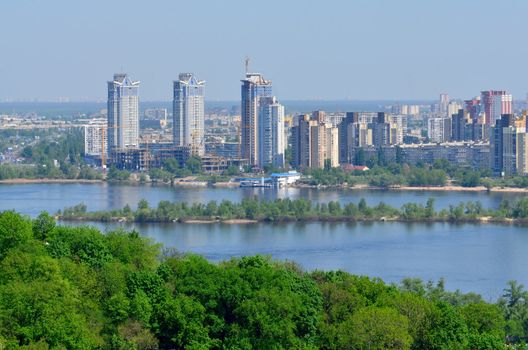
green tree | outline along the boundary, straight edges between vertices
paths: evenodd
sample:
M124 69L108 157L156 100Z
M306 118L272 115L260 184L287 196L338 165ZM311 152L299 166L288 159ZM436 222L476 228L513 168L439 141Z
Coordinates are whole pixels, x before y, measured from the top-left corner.
M400 315L396 310L390 308L370 307L366 307L353 314L349 319L341 324L338 331L338 343L340 349L356 349L360 350L367 349L376 350L399 349L410 349L412 339L408 332L408 319L404 316Z
M33 237L31 221L23 217L19 214L13 211L5 211L0 213L0 259L3 258L8 250L17 246L27 243Z
M40 240L46 240L55 227L56 225L54 218L50 216L48 212L44 211L44 212L40 213L37 218L33 222L33 231L34 237Z

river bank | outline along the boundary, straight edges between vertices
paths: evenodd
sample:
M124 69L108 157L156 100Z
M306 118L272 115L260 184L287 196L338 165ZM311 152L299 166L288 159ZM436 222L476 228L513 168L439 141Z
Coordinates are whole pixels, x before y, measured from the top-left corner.
M441 186L397 186L385 187L373 186L365 184L357 184L353 186L340 185L338 186L321 186L302 184L288 186L301 189L317 189L324 190L328 189L357 190L388 191L420 191L427 192L431 191L440 192L459 192L492 193L507 193L528 194L528 188L508 187L496 187L488 188L484 186L466 187L453 185ZM46 178L40 179L27 179L20 178L12 179L0 180L0 184L15 184L19 185L28 184L74 184L107 183L129 185L150 185L154 184L171 187L177 187L202 188L206 187L213 188L236 188L240 186L237 182L223 182L209 183L206 181L191 181L181 179L172 183L157 181L150 181L128 180L124 181L96 179L92 180L86 179L50 179Z
M149 220L139 220L129 217L113 217L95 218L92 216L86 216L72 217L56 215L55 219L62 222L87 222L128 223L147 223L151 224L155 223L194 224L216 224L243 225L261 223L315 223L319 222L324 223L381 223L385 222L404 223L413 224L411 223L430 224L439 223L462 224L492 224L515 225L520 225L524 226L528 225L528 219L522 219L502 218L486 216L481 217L456 219L439 217L435 218L430 218L410 219L399 217L382 217L378 218L356 217L341 216L337 217L306 217L300 218L288 217L284 217L276 219L267 218L249 219L232 219L210 218L194 217L170 219L171 220L159 220L155 219Z
M30 179L18 178L16 179L12 179L0 180L0 184L44 184L48 183L55 184L73 184L78 183L83 184L96 183L100 183L105 182L105 180L97 179L92 180L86 179L51 179L47 178L39 179Z

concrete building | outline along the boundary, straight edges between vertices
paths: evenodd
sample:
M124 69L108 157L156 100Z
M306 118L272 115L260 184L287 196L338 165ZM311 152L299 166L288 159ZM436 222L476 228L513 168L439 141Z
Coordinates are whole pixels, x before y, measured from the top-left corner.
M439 143L446 142L450 141L451 137L451 118L436 117L432 117L434 118L429 118L428 123L427 131L428 133L428 137L431 142Z
M517 134L517 166L516 173L523 176L528 174L528 138L526 132L526 128Z
M258 135L259 126L258 123L258 114L261 97L272 97L272 82L264 79L262 75L258 73L246 73L246 78L242 80L241 91L241 131L240 148L241 158L247 159L250 165L259 166Z
M349 164L352 162L354 155L354 138L353 134L354 128L354 124L357 124L359 121L359 112L347 112L341 123L338 126L339 148L339 162L342 164Z
M514 125L514 116L511 114L503 114L500 119L496 120L494 126L491 131L491 139L490 143L491 147L491 168L494 174L498 176L502 176L515 174L516 170L516 156L517 134L517 129Z
M108 143L107 124L107 120L95 120L84 126L84 154L91 157L98 158L102 158L103 154L108 155Z
M500 119L503 114L512 114L512 95L507 93L506 91L499 91L491 90L489 91L482 91L481 94L480 105L481 103L481 112L483 112L485 116L485 124L489 126L494 126L496 121Z
M463 109L463 106L459 103L455 101L451 101L448 105L447 108L447 112L446 117L450 117L454 114L457 114L460 109Z
M298 125L292 128L292 137L293 165L298 168L323 168L328 160L330 166L339 166L339 130L328 123L325 123L325 112L317 111L309 115L300 115L298 118Z
M489 169L490 163L490 144L483 142L449 142L445 143L433 143L411 144L385 146L377 148L371 147L360 148L367 162L371 158L376 159L381 156L388 163L399 162L413 165L420 164L426 164L433 165L437 160L444 159L457 166L483 170Z
M479 96L472 99L464 101L465 109L468 114L471 121L477 121L479 117L481 111L480 96Z
M446 93L442 93L441 95L440 93L439 104L439 111L440 115L445 117L449 115L448 112L449 99L449 95Z
M466 140L466 125L468 122L466 113L464 109L459 109L457 113L451 115L451 141L462 141Z
M120 149L135 148L139 147L139 81L132 81L127 74L114 74L113 80L108 82L108 98L107 105L108 113L107 117L108 121L108 145L109 151L116 149Z
M284 107L279 103L275 97L262 97L259 104L258 123L258 164L261 169L267 165L271 165L282 169L285 165L284 153L285 151L285 138Z
M338 167L340 163L339 162L339 134L338 129L330 124L325 124L326 132L326 136L325 134L326 140L325 159L329 161L331 167Z
M179 80L173 82L173 142L175 147L180 146L190 147L193 155L203 156L205 152L204 117L205 82L199 80L191 73L183 73L179 75Z

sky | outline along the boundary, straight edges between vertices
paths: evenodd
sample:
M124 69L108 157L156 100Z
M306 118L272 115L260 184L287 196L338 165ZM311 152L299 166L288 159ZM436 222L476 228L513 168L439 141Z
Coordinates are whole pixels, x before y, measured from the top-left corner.
M147 101L171 100L172 83L180 72L193 72L207 83L206 97L210 100L238 100L240 96L240 81L244 73L244 57L250 57L250 71L261 73L273 82L274 94L281 100L432 100L444 91L457 98L469 98L486 89L508 90L517 98L525 98L528 88L525 84L527 73L526 17L528 13L528 0L269 0L263 1L232 0L0 0L0 100L15 99L54 100L63 96L73 100L105 100L107 82L115 72L126 72L135 80L141 80L141 99Z

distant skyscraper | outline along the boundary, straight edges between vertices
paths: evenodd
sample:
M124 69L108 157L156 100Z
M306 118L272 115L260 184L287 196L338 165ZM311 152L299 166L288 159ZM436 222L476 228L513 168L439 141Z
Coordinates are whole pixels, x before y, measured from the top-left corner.
M465 133L466 129L467 119L466 113L464 109L459 109L458 113L452 114L451 119L451 141L463 141L466 137Z
M240 142L241 152L241 157L247 159L251 165L259 165L258 137L259 133L258 116L260 101L261 97L272 97L272 85L271 81L265 80L261 74L257 73L246 73L246 78L242 80L241 93L241 138Z
M354 146L353 141L354 139L353 135L354 125L357 125L359 121L359 112L347 112L345 117L339 125L338 127L339 143L339 162L343 164L351 164L354 156Z
M502 114L512 114L512 95L507 93L506 91L481 91L481 98L480 102L482 106L480 111L485 113L485 124L492 126L495 124L495 121L500 119Z
M195 76L191 73L183 73L179 75L179 80L173 82L173 142L175 146L189 146L193 155L203 156L205 152L204 121L204 98L205 82L197 80Z
M135 148L139 147L139 102L138 97L139 81L132 81L127 74L114 74L113 81L108 81L108 100L107 104L108 112L108 146L109 151L113 149Z
M441 95L440 93L439 110L440 114L443 116L447 116L449 100L449 95L446 93L442 93Z
M464 101L465 107L466 110L469 115L470 119L473 121L478 121L480 110L481 105L480 104L480 97L477 97L472 99Z
M452 129L451 122L451 118L433 117L435 118L429 118L428 123L428 137L432 143L433 142L438 143L450 141L451 137Z
M284 167L285 134L284 129L284 107L277 101L275 97L262 97L259 104L258 123L258 164L261 169L268 164L280 168Z

